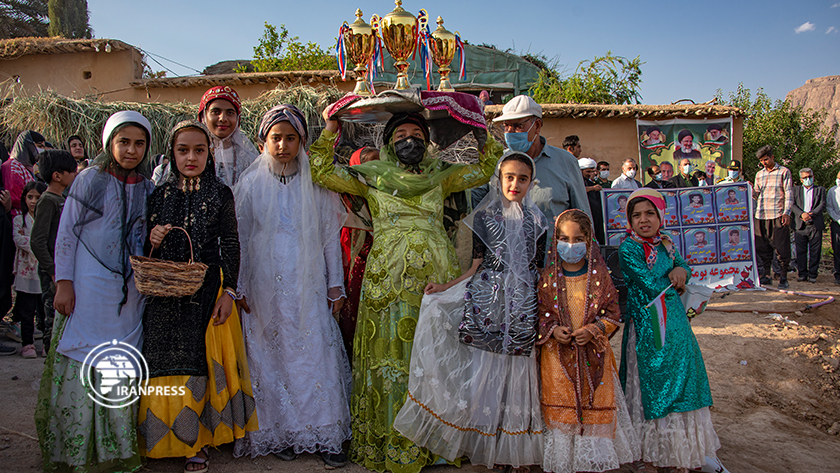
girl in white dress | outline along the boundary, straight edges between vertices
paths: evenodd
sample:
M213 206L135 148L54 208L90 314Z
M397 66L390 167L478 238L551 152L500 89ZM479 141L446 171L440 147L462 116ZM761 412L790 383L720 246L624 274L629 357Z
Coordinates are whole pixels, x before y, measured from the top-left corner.
M543 454L542 422L540 413L539 380L535 349L537 309L536 282L544 257L547 225L544 215L527 197L533 178L534 162L524 153L510 152L503 156L490 185L490 192L464 221L473 233L473 265L463 276L444 284L430 283L426 288L414 337L407 399L394 422L394 428L411 440L450 461L467 456L471 463L488 466L509 465L527 473L529 465L541 463Z
M293 105L279 105L266 112L259 127L259 138L264 144L262 154L241 177L234 190L241 247L241 265L238 289L243 297L239 306L251 314L243 317L243 326L260 429L236 441L235 456L249 455L253 458L272 453L285 460L293 460L301 452L320 453L327 466L337 467L347 463L341 444L351 436L349 404L351 378L349 365L338 326L333 316L343 304L343 276L339 235L345 217L337 194L313 185L305 145L308 135L304 115Z

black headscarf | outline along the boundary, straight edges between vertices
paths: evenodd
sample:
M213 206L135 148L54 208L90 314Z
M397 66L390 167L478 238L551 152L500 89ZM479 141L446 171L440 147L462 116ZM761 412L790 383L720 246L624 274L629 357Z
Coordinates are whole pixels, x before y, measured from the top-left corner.
M10 153L10 158L18 160L22 164L28 169L38 162L38 152L34 143L42 142L46 139L40 134L32 130L28 130L19 134Z
M204 133L210 146L210 133L206 126L196 120L187 120L179 123L172 129L169 139L167 153L169 157L169 173L165 183L157 188L149 202L149 227L169 224L183 228L188 232L196 250L195 261L210 265L219 263L219 244L212 245L209 237L210 233L216 234L216 229L210 228L218 223L215 217L222 206L223 197L232 198L232 192L216 175L216 169L213 156L209 149L205 169L197 179L193 178L197 186L185 190L181 181L182 177L177 167L174 151L174 142L178 133L188 129L193 129ZM168 235L160 249L159 258L175 261L184 261L188 259L190 250L189 244L183 232L177 230ZM225 281L226 286L236 287L238 268L228 270L225 276L234 281ZM224 197L223 193L230 194Z
M429 142L430 132L428 124L424 117L418 113L414 112L407 113L401 112L393 115L386 124L384 131L384 143L386 144L390 143L391 138L397 127L404 124L414 124L421 128L424 134L424 138L427 143Z

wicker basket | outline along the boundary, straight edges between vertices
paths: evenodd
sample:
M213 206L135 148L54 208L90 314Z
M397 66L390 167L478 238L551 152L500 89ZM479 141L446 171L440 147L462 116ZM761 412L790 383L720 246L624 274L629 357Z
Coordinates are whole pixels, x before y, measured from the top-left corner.
M201 286L208 268L206 264L194 262L194 253L191 240L186 230L180 227L172 227L172 230L178 229L184 232L187 236L190 248L190 262L175 262L140 256L130 256L130 262L135 274L135 284L138 291L142 294L148 296L171 297L181 297L194 294Z

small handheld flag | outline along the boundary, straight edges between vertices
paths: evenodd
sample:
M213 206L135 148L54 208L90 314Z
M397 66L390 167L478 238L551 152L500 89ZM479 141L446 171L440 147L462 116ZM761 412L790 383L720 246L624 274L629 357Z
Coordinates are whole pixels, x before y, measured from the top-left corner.
M665 339L668 313L665 298L666 291L674 286L670 285L664 290L648 304L644 307L648 310L654 334L654 345L657 350L661 349L665 343Z

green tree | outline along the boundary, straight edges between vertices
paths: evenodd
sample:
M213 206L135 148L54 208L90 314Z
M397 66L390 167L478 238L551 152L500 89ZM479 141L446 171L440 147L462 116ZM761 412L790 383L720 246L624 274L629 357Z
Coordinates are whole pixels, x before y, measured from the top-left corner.
M0 0L0 39L5 39L34 36L34 37L47 36L48 18L48 13L47 0Z
M716 97L720 103L740 107L745 113L743 132L743 168L746 176L751 180L761 166L754 153L761 147L768 144L773 146L776 160L790 169L794 176L794 181L798 181L798 170L809 166L814 172L817 185L832 186L840 166L840 147L836 139L837 125L829 129L824 124L826 110L806 110L792 106L789 101L772 100L761 87L757 89L754 97L749 89L740 83L736 91L728 93L728 99L724 99L721 89L717 91Z
M48 31L50 36L59 36L67 38L78 39L84 38L88 39L92 37L92 31L89 25L89 13L87 5L87 0L48 0L48 7L49 19L50 21Z
M550 66L544 57L525 56L525 58L541 68L538 80L530 89L531 94L538 103L578 103L623 104L640 103L642 97L639 92L642 72L640 67L644 64L638 56L634 59L613 55L609 50L606 55L596 57L592 60L581 60L573 74L565 76L554 67Z
M318 45L310 41L304 44L300 40L298 36L290 36L285 24L281 24L278 31L277 27L266 22L264 32L259 41L258 46L254 47L254 58L251 64L256 72L286 71L299 70L317 70L334 69L336 65L333 56L327 53ZM247 72L247 68L241 65L234 70L239 73Z

